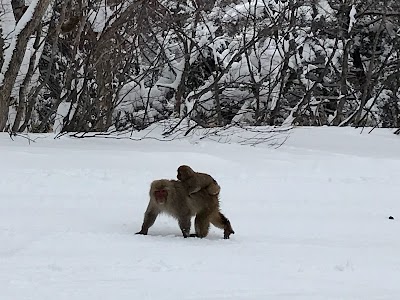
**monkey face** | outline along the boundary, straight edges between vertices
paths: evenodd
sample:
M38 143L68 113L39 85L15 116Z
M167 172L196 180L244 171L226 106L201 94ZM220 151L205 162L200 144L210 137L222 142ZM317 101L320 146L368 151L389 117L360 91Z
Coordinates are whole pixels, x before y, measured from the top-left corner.
M181 166L180 166L177 171L177 179L179 180L183 180L183 175L184 171L182 170L185 169Z
M182 175L180 171L179 170L178 168L177 178L178 180L182 180Z
M154 192L154 196L158 204L165 204L165 203L167 200L168 195L168 191L164 189L160 189L162 190L157 190Z

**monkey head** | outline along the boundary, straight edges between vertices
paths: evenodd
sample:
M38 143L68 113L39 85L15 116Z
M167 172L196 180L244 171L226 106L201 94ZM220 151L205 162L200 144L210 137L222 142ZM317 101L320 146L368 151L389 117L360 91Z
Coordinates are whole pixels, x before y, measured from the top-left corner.
M193 176L194 176L195 172L188 166L186 165L182 165L178 168L177 172L177 176L178 180L184 181L188 179Z

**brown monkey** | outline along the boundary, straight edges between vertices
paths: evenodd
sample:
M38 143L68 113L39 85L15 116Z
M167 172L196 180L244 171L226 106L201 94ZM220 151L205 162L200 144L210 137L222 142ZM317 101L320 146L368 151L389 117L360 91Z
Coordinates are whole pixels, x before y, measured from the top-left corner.
M166 213L176 218L183 235L186 238L190 236L202 238L208 236L209 227L210 223L219 228L224 229L224 239L229 239L230 234L234 234L230 222L219 210L219 203L218 196L209 195L206 190L201 190L189 197L186 190L181 181L161 179L152 182L149 193L150 200L144 216L144 219L141 230L135 234L147 235L149 229L154 223L159 213ZM195 215L195 234L190 235L191 219Z
M220 191L220 187L215 179L211 176L209 174L196 172L190 167L186 165L181 165L177 171L177 178L181 181L188 192L189 196L203 189L205 189L209 195L219 195Z

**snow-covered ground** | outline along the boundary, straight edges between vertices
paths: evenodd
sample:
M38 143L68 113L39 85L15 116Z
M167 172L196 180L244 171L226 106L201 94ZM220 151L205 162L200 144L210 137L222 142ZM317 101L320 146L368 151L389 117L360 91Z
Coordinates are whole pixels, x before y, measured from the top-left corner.
M400 138L385 130L375 130L370 135L351 128L298 128L289 132L287 142L277 149L260 143L256 147L234 143L240 138L230 134L230 143L219 143L206 139L194 143L184 139L168 142L149 139L137 141L93 138L81 139L47 137L31 135L35 143L19 136L12 141L6 133L0 136L0 299L8 300L181 299L398 299L400 294ZM212 174L220 182L222 210L230 220L236 232L229 240L222 240L222 231L213 227L206 239L183 239L176 221L166 216L160 216L146 237L133 234L140 229L148 199L148 186L153 179L176 177L176 167L183 163L191 165L194 169Z

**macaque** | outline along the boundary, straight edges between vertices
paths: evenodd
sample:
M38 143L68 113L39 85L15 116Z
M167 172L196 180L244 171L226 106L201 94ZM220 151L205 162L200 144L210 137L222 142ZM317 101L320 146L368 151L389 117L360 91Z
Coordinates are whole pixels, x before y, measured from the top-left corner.
M177 178L181 181L188 192L189 196L203 189L205 189L209 195L219 196L220 191L220 187L217 182L213 177L205 173L201 173L193 171L193 169L186 165L181 165L177 171Z
M150 198L149 203L144 216L144 219L141 230L135 234L147 235L149 229L154 223L157 217L161 213L165 213L176 218L184 238L191 237L198 237L203 238L208 235L210 223L219 228L224 230L224 239L229 239L230 235L234 233L229 220L220 212L218 195L209 195L206 190L201 190L189 197L188 193L181 181L161 179L152 182L149 193ZM191 219L195 215L195 234L190 234Z

